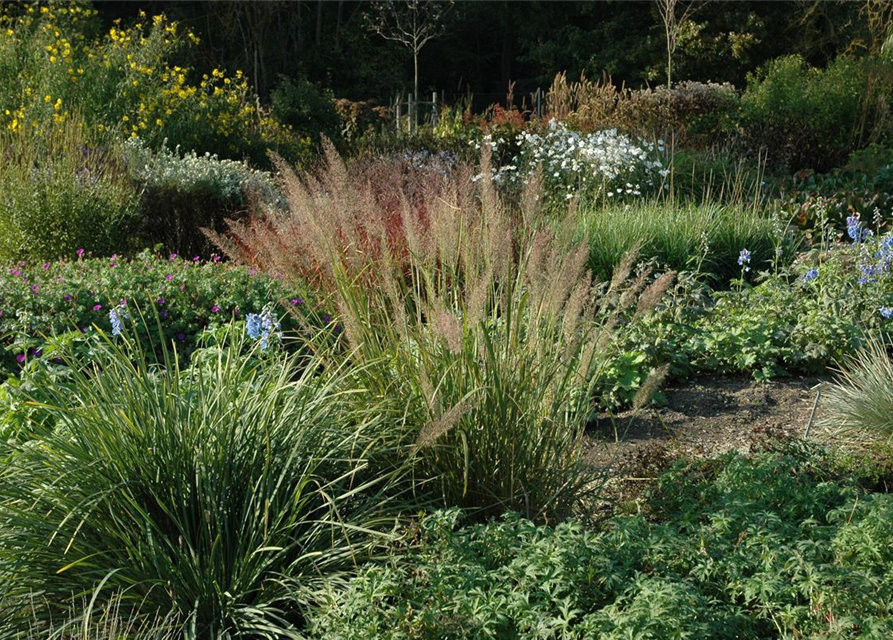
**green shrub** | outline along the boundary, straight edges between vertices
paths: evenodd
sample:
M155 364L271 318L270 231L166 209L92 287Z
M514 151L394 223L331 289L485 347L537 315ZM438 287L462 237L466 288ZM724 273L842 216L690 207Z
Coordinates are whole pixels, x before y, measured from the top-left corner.
M656 200L613 206L608 205L585 207L581 213L578 234L588 239L590 248L589 267L600 278L608 278L625 253L637 245L641 259L652 259L672 270L696 269L720 286L740 274L741 268L735 263L742 248L751 250L754 267L767 268L776 258L776 249L781 249L782 256L790 254L791 242L783 224L764 215L753 206L723 205L713 202L697 203Z
M893 632L893 580L890 576L893 496L867 493L838 473L829 458L804 446L792 445L779 452L759 454L750 459L733 454L714 460L677 466L661 477L644 514L614 517L597 531L572 521L549 529L511 515L484 525L457 527L461 518L456 511L434 513L420 523L421 541L409 554L396 547L390 561L366 566L345 592L333 594L310 618L311 637L319 639L477 638L607 638L694 638L827 638L847 638L884 637Z
M861 431L893 439L893 363L890 358L886 343L874 339L854 356L847 358L836 382L826 391L824 403L826 411L823 422L831 428L847 431Z
M846 219L854 214L866 221L881 225L890 219L889 213L893 208L893 150L885 146L873 144L851 154L846 165L824 174L819 174L813 171L801 171L780 183L782 208L815 240L819 240L822 233L827 233L829 226L841 233L846 229Z
M70 383L43 390L40 397L55 424L47 433L44 422L35 425L36 440L3 445L5 462L0 478L0 630L6 638L35 619L46 626L65 618L72 606L94 591L103 606L118 592L120 612L178 616L188 637L296 638L306 601L314 591L326 587L384 540L398 510L392 494L401 473L390 461L400 459L399 441L367 396L364 410L348 398L364 390L349 385L344 369L321 369L321 360L298 357L283 358L254 346L246 358L242 335L234 330L223 345L195 354L192 366L183 369L176 352L167 352L161 369L125 334L100 342L89 361L64 352L73 375Z
M750 144L756 148L766 147L771 163L784 165L791 169L811 168L821 171L842 164L850 153L883 133L885 108L883 91L874 80L878 75L871 69L876 62L843 56L835 59L824 70L808 66L801 57L794 55L779 58L769 63L763 71L749 77L747 89L742 98L742 119Z
M282 77L271 95L271 115L278 121L311 137L318 143L323 135L333 141L338 141L341 133L341 118L334 104L331 91L320 89L307 80Z
M133 237L130 243L145 246L162 245L167 251L190 255L211 253L212 244L201 231L206 228L216 232L224 231L224 219L234 219L247 212L249 201L272 206L280 204L281 197L270 173L252 169L243 162L223 159L211 154L199 155L194 152L180 153L179 147L172 150L164 146L156 153L148 149L140 139L130 139L124 143L124 155L129 176L141 190L141 213L131 226Z
M642 368L669 362L672 375L686 375L696 372L752 373L759 380L795 372L818 373L854 354L872 336L891 336L893 329L889 265L893 259L893 237L887 235L880 238L873 237L848 245L835 245L829 250L816 249L802 257L793 269L763 274L763 281L754 286L738 282L732 291L706 293L687 283L657 312L628 323L614 342L622 357L646 353Z
M177 342L181 356L187 356L196 346L198 337L208 326L262 311L268 305L282 302L296 314L282 314L285 331L296 329L302 318L315 325L318 311L293 288L276 279L255 273L250 269L212 260L198 261L175 257L163 258L145 252L133 260L114 257L107 259L84 259L29 265L9 265L0 276L0 332L5 344L0 371L14 371L44 348L47 336L75 331L94 333L94 325L107 333L111 332L110 311L115 310L152 315L151 307L156 306L162 326L161 335L139 323L132 325L140 334L143 343L157 349L161 343Z
M109 253L123 242L138 209L139 194L127 177L118 149L107 138L102 142L96 142L86 135L81 125L69 124L42 135L29 138L21 134L8 132L0 134L0 242L0 261L51 259L72 254L80 247L99 253Z

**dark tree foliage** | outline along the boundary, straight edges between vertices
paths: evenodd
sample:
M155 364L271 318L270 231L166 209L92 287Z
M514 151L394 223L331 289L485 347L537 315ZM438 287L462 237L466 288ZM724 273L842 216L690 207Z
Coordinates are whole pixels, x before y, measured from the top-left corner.
M473 93L476 106L504 100L509 82L514 80L516 97L547 86L557 72L566 70L571 79L584 72L590 78L607 76L630 87L665 83L666 51L659 13L654 2L572 2L483 0L455 4L442 36L428 44L419 59L420 93L443 91L448 100ZM133 17L141 8L151 13L164 12L199 33L203 43L191 54L196 65L239 68L248 73L261 96L268 97L281 75L324 84L339 98L388 100L399 90L410 90L413 78L413 61L399 45L371 35L364 25L372 4L366 0L225 1L173 2L152 0L130 3L96 2L99 11L106 20ZM797 53L818 66L867 37L863 3L808 0L723 2L714 0L702 7L682 34L674 58L674 80L711 80L743 85L747 74L778 55Z

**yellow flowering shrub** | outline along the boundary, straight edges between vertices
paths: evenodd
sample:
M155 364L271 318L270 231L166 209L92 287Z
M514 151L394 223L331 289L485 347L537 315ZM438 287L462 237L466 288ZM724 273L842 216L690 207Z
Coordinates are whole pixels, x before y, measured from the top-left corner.
M263 162L269 148L299 164L311 150L311 141L282 126L264 112L241 70L231 74L217 68L203 74L194 69L174 64L174 59L181 50L198 42L196 35L160 14L150 17L141 11L137 22L127 27L116 21L105 33L100 30L95 10L86 4L77 2L45 5L0 4L0 127L11 131L48 130L77 113L88 126L100 132L118 133L120 137L138 137L156 149L166 140L183 148L234 158L248 157Z

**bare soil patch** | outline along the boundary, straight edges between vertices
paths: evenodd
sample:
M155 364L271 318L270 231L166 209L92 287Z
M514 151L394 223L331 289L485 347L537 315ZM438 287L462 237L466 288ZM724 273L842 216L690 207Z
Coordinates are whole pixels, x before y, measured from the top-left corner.
M616 498L632 499L676 459L712 457L733 450L746 453L766 439L787 436L803 436L809 422L817 392L815 387L828 377L802 377L759 383L749 378L712 376L699 378L664 389L666 405L634 412L630 411L614 415L602 414L588 429L586 435L586 462L607 473L608 485L605 489ZM824 439L828 436L813 424L809 438ZM820 417L821 405L815 419Z

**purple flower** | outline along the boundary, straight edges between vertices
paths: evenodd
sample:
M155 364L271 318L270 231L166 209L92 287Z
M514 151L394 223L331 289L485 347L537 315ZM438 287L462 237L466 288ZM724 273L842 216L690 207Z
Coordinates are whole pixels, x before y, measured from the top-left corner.
M215 263L220 261L221 259L219 255L215 255L212 257L212 261L215 262Z
M329 324L332 320L331 316L325 314L322 316L322 320L325 324Z
M881 315L886 319L890 319L893 318L893 307L881 307L879 311L880 311Z
M291 301L289 302L294 306L300 305L304 303L304 299L300 297L289 300Z
M37 284L33 284L31 288L32 292L35 297L39 295L40 287L41 286Z
M162 297L160 297L156 299L156 304L159 306L164 306L166 302L166 300Z
M40 357L42 354L42 349L38 348L36 348L31 350L31 356L34 357Z
M176 259L177 258L177 254L175 253L171 253L169 259L172 261Z
M46 262L48 263L44 263L43 268L45 270L49 270L50 266L51 266L50 263Z
M169 281L173 280L174 277L173 274L169 274L165 276L165 278L168 282Z
M750 251L745 248L740 251L739 256L737 262L738 265L744 267L745 272L750 270L748 266L751 261L751 257L752 255Z
M102 305L101 304L97 304L93 306L93 310L96 311L98 311L102 309Z
M73 299L72 298L70 295L66 294L63 297L64 301L69 302Z
M219 306L215 304L213 307L212 305L211 312L215 314L220 312L220 308Z
M193 258L193 262L199 262L200 260L200 256L196 256Z
M182 332L177 335L177 339L182 342L183 341L185 340L185 336Z
M169 315L169 312L166 310L162 310L160 314L160 317L163 319L167 319Z
M16 360L20 363L24 363L26 358L26 354L22 353L16 356Z
M82 257L84 255L85 251L83 248L79 248L76 252L76 253L78 257Z

